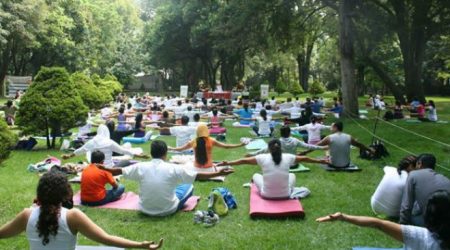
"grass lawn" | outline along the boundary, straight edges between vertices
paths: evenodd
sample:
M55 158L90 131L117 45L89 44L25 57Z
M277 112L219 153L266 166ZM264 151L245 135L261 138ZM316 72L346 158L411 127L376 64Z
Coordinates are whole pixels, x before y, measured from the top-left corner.
M193 214L181 212L167 218L150 218L136 212L87 208L81 208L85 213L109 233L137 240L155 240L165 237L165 249L350 249L354 246L391 247L398 247L402 245L375 230L365 229L342 223L317 224L315 218L337 211L359 215L373 215L370 206L370 198L383 174L382 167L386 165L395 166L405 153L388 145L391 156L380 161L368 161L359 159L357 150L352 150L352 159L363 171L356 173L329 173L314 165L304 164L311 168L311 172L297 174L297 186L305 186L311 190L312 194L302 201L306 214L305 219L267 220L263 219L255 220L249 218L249 190L241 186L250 180L252 174L261 170L256 166L238 166L235 173L227 178L224 183L203 182L195 183L195 194L202 196L198 209L207 209L207 196L213 187L226 186L235 194L238 204L238 209L230 211L229 215L221 219L220 223L211 229L193 223ZM41 141L37 150L30 152L13 152L10 158L0 166L0 224L4 224L24 208L30 206L35 194L38 175L26 172L27 165L42 160L48 155L59 156L61 152L44 150L45 143ZM415 153L429 152L436 155L439 163L450 169L449 155L450 149L397 129L381 122L377 131L378 135ZM410 123L398 120L395 124L446 143L450 144L450 124ZM366 144L370 143L372 137L350 120L344 120L344 130ZM229 150L215 149L214 160L232 160L243 156L246 152L244 148ZM27 249L28 245L24 234L18 237L0 241L0 249ZM437 103L439 117L444 120L450 120L450 98L433 98ZM228 127L227 143L237 143L240 137L249 137L249 129L237 129ZM130 181L122 180L127 190L138 192L138 185ZM78 243L84 245L97 245L80 234ZM361 124L371 130L373 126L373 120L359 120ZM174 137L160 137L171 145L174 145ZM314 152L311 156L320 157L324 152ZM149 152L149 143L142 146L145 151ZM438 170L450 177L450 173L438 168ZM79 185L73 185L75 190L79 189ZM376 115L372 110L368 116ZM326 123L330 123L334 120L329 118ZM82 160L81 157L71 161Z

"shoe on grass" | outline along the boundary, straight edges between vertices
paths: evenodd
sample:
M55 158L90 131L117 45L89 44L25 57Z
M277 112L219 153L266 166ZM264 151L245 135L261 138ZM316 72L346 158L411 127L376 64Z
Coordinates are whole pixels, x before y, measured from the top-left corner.
M220 219L218 215L211 211L208 211L204 218L204 219L203 223L205 227L211 227L215 225L219 222Z

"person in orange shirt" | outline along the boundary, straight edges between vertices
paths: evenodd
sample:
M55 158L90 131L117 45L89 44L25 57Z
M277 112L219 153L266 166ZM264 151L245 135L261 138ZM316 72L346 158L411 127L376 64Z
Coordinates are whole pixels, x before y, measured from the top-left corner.
M214 146L225 148L235 148L240 147L245 145L244 143L236 144L225 144L217 141L213 138L210 137L209 130L207 126L203 124L197 126L197 138L189 142L181 147L173 148L169 148L170 150L179 151L183 151L193 148L195 157L194 166L197 168L202 168L204 169L213 167L212 150Z
M97 165L102 165L105 158L104 152L98 151L94 151L91 155L91 163L88 167L83 170L81 180L81 204L89 206L98 206L118 200L125 191L125 187L122 185L118 185L112 175L112 174L97 167ZM106 190L105 187L106 183L112 185L112 189Z

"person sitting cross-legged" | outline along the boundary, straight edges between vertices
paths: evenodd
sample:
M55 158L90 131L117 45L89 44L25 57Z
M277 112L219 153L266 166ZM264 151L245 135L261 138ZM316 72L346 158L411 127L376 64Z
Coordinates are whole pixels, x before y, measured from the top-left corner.
M152 216L166 216L174 213L182 209L185 203L193 193L193 187L192 183L196 180L206 180L214 177L223 176L233 173L233 169L223 169L217 172L203 173L198 173L189 170L177 165L166 162L168 149L166 143L162 141L156 140L151 143L151 155L153 159L148 162L143 162L124 168L103 168L115 175L123 174L123 178L133 180L139 182L140 190L139 198L140 196L139 206L142 213Z
M290 196L295 186L296 180L296 176L289 172L290 166L300 162L305 162L327 164L329 160L318 160L307 157L290 154L282 153L282 145L279 139L275 139L269 142L268 147L270 153L266 154L261 154L254 157L250 157L232 161L225 161L218 164L217 166L228 166L248 164L249 165L259 165L261 168L263 173L262 175L258 173L254 174L252 179L259 191L262 197L266 199L288 199Z
M330 156L330 160L331 162L328 166L336 169L349 167L351 163L350 159L351 145L355 146L361 149L374 153L374 149L366 147L365 145L357 141L350 135L343 132L343 123L339 121L332 124L331 128L332 134L326 137L317 144L319 146L329 146Z
M105 156L101 151L94 151L91 155L91 164L86 168L82 172L80 189L81 191L81 201L83 205L92 206L98 206L102 205L118 200L125 191L125 187L121 184L117 184L112 174L97 167L99 165L103 165ZM112 185L112 189L106 190L105 187L106 183Z
M37 190L37 205L23 210L11 221L0 227L0 239L13 237L25 232L29 245L29 249L36 250L71 250L76 249L77 239L78 232L93 241L106 245L123 248L158 249L162 246L163 240L161 239L157 245L151 241L138 242L111 235L107 233L90 219L87 215L77 208L68 208L64 207L64 202L72 192L71 187L67 180L66 176L56 171L51 171L46 173L40 178ZM5 246L6 250L10 248Z

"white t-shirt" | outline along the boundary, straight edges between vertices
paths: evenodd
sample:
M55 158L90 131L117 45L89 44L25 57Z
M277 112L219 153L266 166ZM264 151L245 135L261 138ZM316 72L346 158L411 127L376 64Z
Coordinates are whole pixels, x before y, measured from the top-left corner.
M401 225L401 228L403 237L403 241L405 246L405 250L441 250L440 241L436 238L434 234L429 231L428 229L420 227L404 225Z
M177 147L179 147L183 146L189 142L190 142L192 136L195 135L197 129L196 127L188 126L173 126L175 127L171 127L170 130L171 135L176 136L176 143Z
M271 154L262 154L255 156L258 165L262 168L264 184L260 194L265 197L272 198L289 197L291 191L289 184L289 170L290 166L294 165L296 159L295 155L282 153L282 160L279 165L275 165L275 163L272 158Z
M27 223L26 229L26 233L29 244L31 250L38 250L42 249L55 250L73 250L76 248L77 236L72 233L69 228L67 221L67 214L68 210L62 207L60 210L60 214L58 218L58 228L56 236L50 235L49 238L50 242L44 246L37 230L37 224L39 220L40 211L40 207L33 207L31 213Z
M383 169L385 174L384 175L375 192L371 198L371 205L374 212L378 214L382 214L386 215L390 217L399 217L400 212L400 208L404 189L408 175L406 171L402 171L400 175L398 173L396 168L387 166Z
M139 203L140 209L143 213L154 216L165 216L176 212L179 204L179 199L176 197L175 190L178 185L185 184L192 184L196 178L196 173L180 166L165 162L160 159L154 159L149 162L142 162L122 169L123 177L132 180L139 182L140 191L139 195L140 199Z
M266 120L265 121L262 117L258 117L257 119L258 125L258 131L259 135L270 135L271 133L270 126L271 120L268 116Z
M428 119L431 121L437 121L438 119L437 115L436 108L434 108L431 106L429 106L428 115Z
M134 155L133 151L122 146L121 146L115 142L111 142L110 146L98 148L94 149L104 153L105 157L104 161L104 165L107 167L113 167L114 163L112 158L113 154L113 152L120 154L127 155L131 156ZM86 153L87 153L87 159L89 163L90 161L90 154L93 153L88 150L88 149L90 145L88 145L94 143L93 140L89 140L86 144L74 151L75 156L76 155L80 155Z
M327 126L319 123L315 123L315 124L310 123L303 126L298 127L291 129L295 131L299 131L306 130L308 133L308 143L310 143L317 142L321 140L321 130L328 129L332 128L330 127L332 126Z

